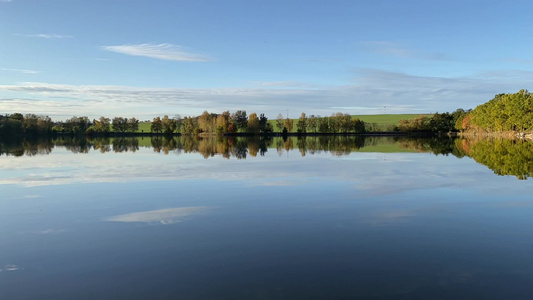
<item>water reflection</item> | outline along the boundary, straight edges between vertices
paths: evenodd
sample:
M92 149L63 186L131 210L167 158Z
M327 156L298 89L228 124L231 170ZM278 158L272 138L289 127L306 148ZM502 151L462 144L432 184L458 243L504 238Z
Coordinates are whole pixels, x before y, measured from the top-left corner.
M132 222L151 223L172 224L177 223L183 221L187 217L204 212L210 208L206 207L200 206L202 207L188 207L170 208L140 212L131 213L127 214L119 215L107 218L106 221L115 222L125 222L127 223Z
M533 175L533 143L521 140L488 139L421 138L399 137L330 136L288 137L223 137L205 138L190 136L179 137L148 137L92 138L64 137L52 139L20 140L0 140L0 155L13 156L29 156L50 154L55 147L63 148L73 153L87 153L94 151L102 153L113 152L117 153L130 152L134 153L142 147L147 148L152 148L154 152L166 154L199 153L205 158L220 156L227 158L245 159L249 157L264 156L270 149L274 149L280 156L297 150L301 156L312 155L322 153L330 153L335 156L346 156L353 152L407 152L430 153L437 155L452 155L458 158L469 157L493 170L496 175L512 175L520 179L526 179Z

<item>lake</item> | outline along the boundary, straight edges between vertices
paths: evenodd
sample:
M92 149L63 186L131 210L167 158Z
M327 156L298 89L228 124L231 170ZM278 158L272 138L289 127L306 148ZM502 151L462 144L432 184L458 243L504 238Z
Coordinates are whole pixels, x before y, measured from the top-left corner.
M533 294L533 201L532 192L533 149L530 142L498 140L423 139L362 137L258 138L233 138L204 139L187 137L172 138L58 139L34 141L0 141L0 299L418 299L530 299Z

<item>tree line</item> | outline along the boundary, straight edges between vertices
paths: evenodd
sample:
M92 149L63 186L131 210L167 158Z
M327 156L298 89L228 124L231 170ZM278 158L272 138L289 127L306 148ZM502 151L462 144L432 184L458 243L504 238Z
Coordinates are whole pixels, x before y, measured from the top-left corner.
M299 118L295 120L285 117L280 113L275 120L270 120L263 114L251 113L249 116L245 110L239 110L233 113L228 111L218 114L205 111L199 116L188 116L183 118L178 115L172 119L167 115L155 118L151 121L149 132L159 134L183 134L187 135L204 134L249 134L253 135L275 133L295 133L302 134L313 133L326 134L330 133L337 134L373 132L378 131L374 124L368 124L347 114L339 113L333 114L329 117L323 117L302 113ZM513 94L498 94L492 100L478 106L473 110L458 109L453 112L437 113L399 121L399 125L391 127L390 131L409 132L439 132L480 130L489 132L502 131L524 131L533 129L533 97L526 89ZM115 117L111 119L104 117L91 120L85 116L79 117L75 116L64 121L53 122L50 117L31 114L23 115L19 113L0 116L0 136L44 136L52 134L89 135L106 135L110 133L135 133L139 131L139 120L134 118Z
M205 111L200 115L195 117L189 116L183 118L178 115L171 119L168 115L153 118L148 132L159 134L174 134L178 133L187 135L204 134L245 134L294 133L302 134L311 133L362 133L366 131L364 122L347 114L336 113L329 117L322 117L313 115L308 116L304 113L296 120L285 118L280 113L276 119L271 122L263 113L259 115L252 113L248 116L246 110L239 110L233 113L228 111L218 114ZM93 135L104 136L110 133L138 133L140 121L135 118L116 117L112 119L104 117L92 120L85 116L75 116L63 121L53 122L50 117L31 114L23 115L19 113L0 116L0 135L18 136L25 135L39 135L44 136L52 134L83 135Z

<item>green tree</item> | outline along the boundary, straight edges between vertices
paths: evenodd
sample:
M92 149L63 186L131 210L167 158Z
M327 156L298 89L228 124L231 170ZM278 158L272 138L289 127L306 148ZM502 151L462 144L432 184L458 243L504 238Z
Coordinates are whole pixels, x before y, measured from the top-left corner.
M317 117L315 115L311 115L308 119L307 126L308 131L315 132L316 134L317 128Z
M283 115L280 113L279 113L276 119L276 127L280 133L281 133L284 127L284 122Z
M259 122L260 132L264 133L271 132L272 130L271 124L268 122L268 118L266 117L264 113L261 113L259 117Z
M112 125L113 131L122 133L126 132L128 128L127 125L127 119L122 117L114 117L112 121Z
M239 131L246 131L248 120L246 111L242 110L237 110L232 116L232 122L236 127Z
M365 123L359 119L358 118L354 118L356 119L351 120L352 126L354 133L364 133L365 131Z
M177 128L177 124L176 120L168 117L168 115L165 115L161 121L161 130L166 134L171 134L175 132Z
M138 121L135 117L131 117L133 118L127 119L127 130L133 133L138 131L139 125L139 119Z
M303 112L302 112L300 117L297 123L297 132L300 133L306 133L307 131L307 118L305 113Z
M160 117L159 116L154 118L153 119L150 129L151 129L151 132L160 133L162 132L163 128L162 121Z

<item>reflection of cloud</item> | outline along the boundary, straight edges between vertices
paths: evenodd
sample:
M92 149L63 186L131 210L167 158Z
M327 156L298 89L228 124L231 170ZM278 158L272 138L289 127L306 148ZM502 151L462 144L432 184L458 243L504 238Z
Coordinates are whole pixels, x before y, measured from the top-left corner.
M45 230L37 231L34 233L46 235L51 234L57 234L62 233L68 231L64 229L47 229Z
M119 215L107 218L105 221L118 222L140 222L149 223L158 222L162 224L171 224L181 222L183 218L196 214L203 212L210 207L182 207L180 208L169 208L158 210L156 210Z
M2 269L0 269L0 273L2 271L15 271L20 270L22 269L18 266L13 264L9 264L7 265Z

